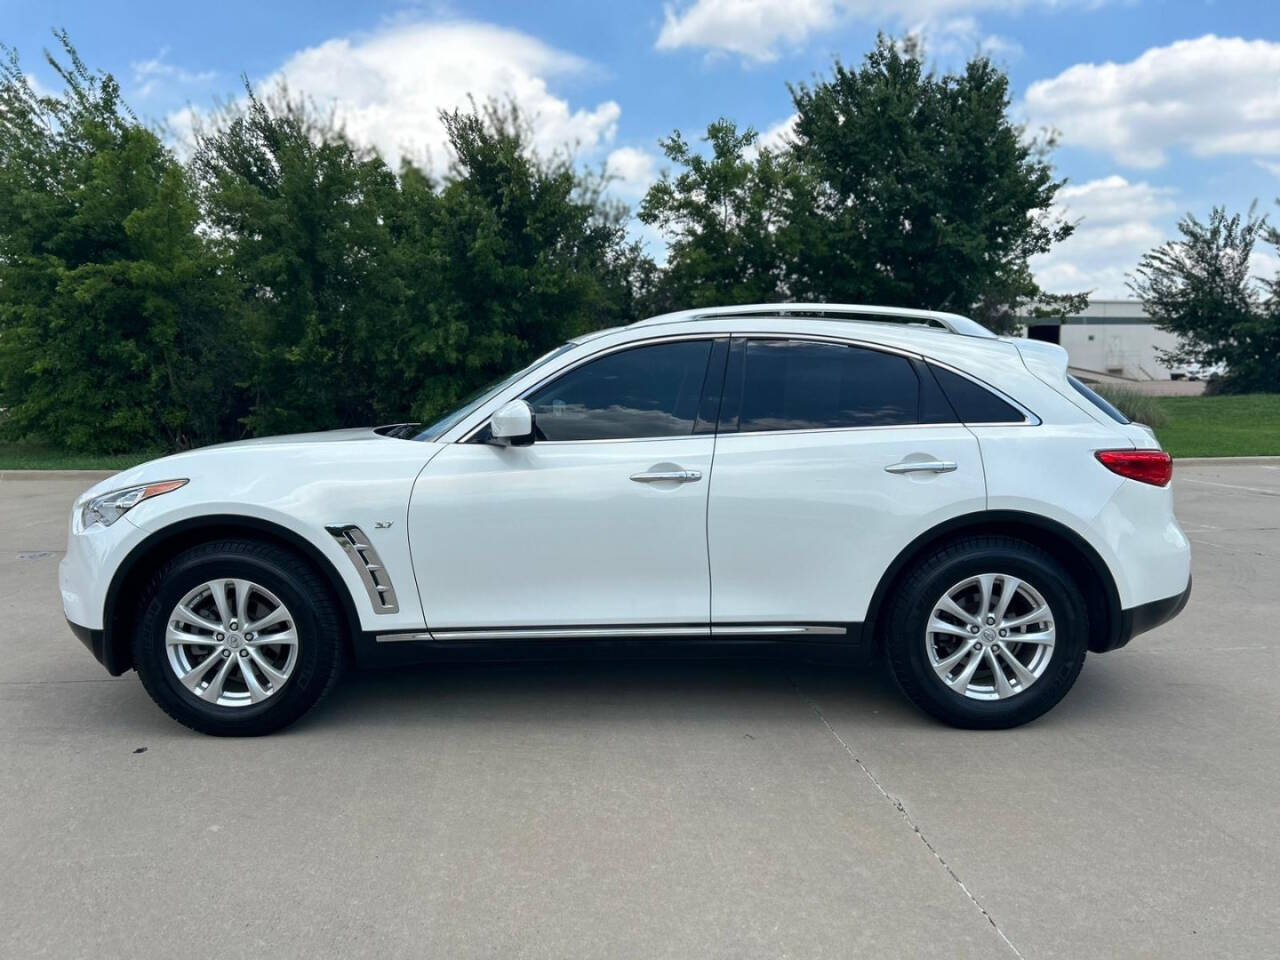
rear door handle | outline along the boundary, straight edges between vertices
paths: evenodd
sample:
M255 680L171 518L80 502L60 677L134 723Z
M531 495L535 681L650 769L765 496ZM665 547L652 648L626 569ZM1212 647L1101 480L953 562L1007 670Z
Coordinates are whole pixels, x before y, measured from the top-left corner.
M884 471L895 474L905 474L915 472L923 472L944 473L956 471L958 464L953 461L928 460L920 461L905 461L886 466Z
M701 471L691 470L676 470L674 471L653 471L636 473L629 476L632 481L644 483L660 482L664 481L682 483L699 481L702 476Z

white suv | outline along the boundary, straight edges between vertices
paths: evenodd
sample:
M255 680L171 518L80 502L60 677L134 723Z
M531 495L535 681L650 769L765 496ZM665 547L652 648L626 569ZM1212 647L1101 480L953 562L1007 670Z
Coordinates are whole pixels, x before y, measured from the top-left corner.
M791 654L863 662L882 654L907 696L935 717L966 728L1010 727L1037 717L1065 696L1088 652L1111 650L1179 613L1190 591L1190 549L1172 510L1171 461L1152 436L1067 375L1063 349L1043 342L998 338L969 319L949 314L864 306L787 304L685 311L590 335L563 345L434 424L345 430L219 445L151 461L96 485L75 504L60 580L65 613L75 631L112 675L134 667L158 705L186 725L212 734L261 734L296 720L334 685L349 654L359 664L399 664L445 657L561 656L588 646L625 652Z

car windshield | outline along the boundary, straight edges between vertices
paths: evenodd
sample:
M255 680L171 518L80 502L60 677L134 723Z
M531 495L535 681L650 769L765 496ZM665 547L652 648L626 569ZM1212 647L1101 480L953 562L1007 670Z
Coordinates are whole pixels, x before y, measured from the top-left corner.
M540 357L532 363L498 382L489 385L474 394L459 407L431 424L415 435L413 439L421 441L434 441L506 388L527 374L560 355L576 347L576 343L570 342L560 346Z

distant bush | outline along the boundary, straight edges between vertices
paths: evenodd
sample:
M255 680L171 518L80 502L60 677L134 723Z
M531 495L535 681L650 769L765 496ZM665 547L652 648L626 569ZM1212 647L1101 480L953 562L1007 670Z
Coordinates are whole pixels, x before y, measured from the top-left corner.
M1168 417L1163 408L1158 397L1143 393L1125 385L1094 383L1092 388L1122 412L1131 420L1156 428L1164 426L1168 423Z

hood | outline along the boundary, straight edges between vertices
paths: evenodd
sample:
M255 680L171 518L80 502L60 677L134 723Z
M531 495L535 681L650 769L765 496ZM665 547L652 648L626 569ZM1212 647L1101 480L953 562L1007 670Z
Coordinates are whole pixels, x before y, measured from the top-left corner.
M307 443L305 444L370 440L379 440L400 436L404 428L418 426L415 424L395 424L386 426L372 427L345 428L323 431L254 438L211 445L198 450L220 450L247 447L257 447Z
M299 470L309 469L319 454L319 462L340 461L348 455L330 445L382 441L407 441L418 432L419 424L401 423L375 427L348 428L241 440L191 449L148 461L115 474L96 484L83 494L81 498L136 484L185 477L194 478L210 471L222 472L231 462L252 472L258 461L253 457L270 453L277 469L289 469L281 465L291 461L296 462Z
M376 440L382 438L371 428L347 428L323 431L252 438L210 445L199 449L204 450L220 450L250 447L259 447L306 443L320 443L356 440Z

